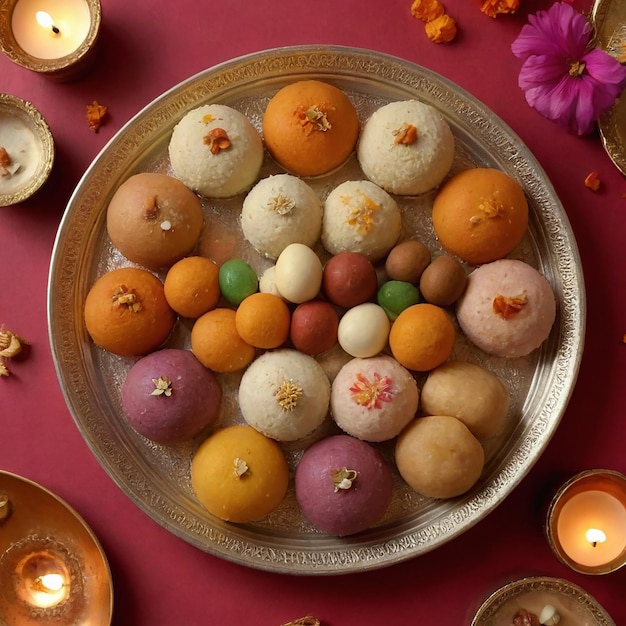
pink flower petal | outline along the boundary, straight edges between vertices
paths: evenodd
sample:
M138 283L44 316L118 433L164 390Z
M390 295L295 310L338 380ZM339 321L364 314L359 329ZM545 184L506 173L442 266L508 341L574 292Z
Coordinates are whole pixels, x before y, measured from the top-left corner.
M626 68L600 49L587 50L592 29L584 15L563 2L556 2L548 10L529 16L529 23L523 27L518 38L512 43L512 52L524 61L518 79L518 85L524 90L527 103L544 116L578 134L585 134L592 130L597 119L615 100L626 86Z

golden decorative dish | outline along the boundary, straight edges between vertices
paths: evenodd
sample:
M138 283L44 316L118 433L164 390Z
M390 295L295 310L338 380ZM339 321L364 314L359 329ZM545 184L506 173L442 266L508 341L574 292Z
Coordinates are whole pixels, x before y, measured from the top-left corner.
M57 58L45 59L35 57L21 48L15 37L12 24L14 10L18 0L7 0L0 5L0 49L10 60L26 69L40 74L58 82L67 82L79 79L90 66L94 59L99 37L102 15L100 0L85 0L89 13L89 28L85 38L73 52Z
M585 293L578 251L567 217L541 167L516 135L500 119L470 95L437 74L403 60L369 51L349 48L307 46L272 50L236 59L200 73L160 96L123 127L88 169L71 198L57 234L50 270L48 302L49 334L58 377L69 408L82 435L109 475L140 508L170 531L203 550L243 565L279 572L299 574L333 574L379 568L431 551L471 527L496 507L511 492L541 455L562 417L577 376L584 341ZM110 243L105 224L107 204L120 183L137 171L170 172L167 148L173 126L190 110L208 102L226 104L245 113L259 130L267 101L282 86L305 77L326 80L342 88L353 102L362 121L388 101L417 98L438 108L449 122L456 140L455 170L477 165L500 168L519 181L529 198L531 213L529 232L515 253L541 270L553 286L559 304L556 324L549 339L532 355L511 362L494 360L480 353L459 335L453 356L481 362L498 371L511 393L511 412L505 433L486 444L486 464L480 482L466 495L449 501L428 500L413 492L396 473L393 500L384 519L374 528L343 540L315 531L301 516L291 488L281 506L258 524L231 525L209 515L196 499L190 484L190 459L206 433L186 445L171 447L156 445L135 433L121 411L120 390L132 360L118 358L94 347L87 334L82 317L84 298L95 279L107 270L129 264ZM225 200L203 200L208 236L233 243L233 251L261 271L266 262L244 242L238 218L242 197ZM413 198L397 198L403 214L405 232L427 242L434 254L438 249L430 218L433 193ZM340 182L362 176L354 155L342 169L327 176L308 180L322 198ZM238 376L220 376L224 394L221 425L242 421L237 405ZM189 347L189 327L179 323L168 346ZM306 442L295 442L284 447L293 470ZM261 177L279 171L267 155ZM390 459L393 447L381 443L380 450Z
M561 618L560 623L581 626L615 626L615 623L603 607L588 593L578 586L564 579L545 577L529 577L509 583L495 592L482 604L471 623L471 626L511 626L515 614L522 608L538 616L546 605L553 606Z
M621 0L596 0L593 7L591 17L595 32L595 37L598 45L622 63L626 63L626 4ZM626 98L623 93L612 108L603 114L599 121L599 129L603 145L608 155L619 170L626 176Z
M54 141L47 123L39 111L31 103L10 94L0 94L0 148L4 148L10 158L9 173L0 177L0 207L7 206L21 202L32 196L48 179L54 163ZM12 164L18 167L14 172L11 168Z
M98 540L83 519L64 501L43 487L27 479L11 473L0 471L0 622L25 626L36 626L43 623L63 623L78 626L107 626L111 623L113 608L113 592L108 562Z

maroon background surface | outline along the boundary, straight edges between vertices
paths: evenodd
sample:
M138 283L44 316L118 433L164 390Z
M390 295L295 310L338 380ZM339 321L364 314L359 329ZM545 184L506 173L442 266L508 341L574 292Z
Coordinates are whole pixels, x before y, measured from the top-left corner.
M318 0L314 2L270 0L201 3L194 0L134 2L102 0L103 23L96 67L78 83L57 84L24 69L0 55L0 90L32 101L48 121L56 142L56 161L52 176L38 194L24 204L0 209L0 323L28 339L32 346L22 358L11 361L12 377L0 380L0 468L39 482L62 497L82 515L100 539L110 563L115 591L114 624L137 626L231 624L277 625L310 613L329 626L372 625L397 623L467 625L483 599L503 584L526 575L562 576L591 592L619 624L626 624L626 568L606 576L580 576L557 562L542 533L544 508L556 487L579 470L602 467L626 472L624 449L624 383L626 376L626 294L625 283L626 181L604 153L598 135L576 138L530 109L516 83L521 63L509 51L528 14L549 7L549 0L524 0L518 14L491 19L479 12L477 0L443 2L459 25L459 37L450 45L436 45L427 40L421 23L410 16L411 0ZM548 174L566 210L576 236L584 270L588 303L585 351L576 387L565 415L548 448L524 480L495 511L458 538L428 554L379 571L325 578L278 575L249 569L213 557L187 544L151 520L109 479L83 441L65 405L50 354L46 315L47 279L54 236L69 196L90 162L123 124L158 95L190 76L219 62L264 49L299 44L331 44L361 47L392 54L439 72L484 102L524 140ZM85 105L95 99L110 107L110 118L97 135L89 129L84 117ZM589 171L597 170L604 186L595 194L582 184ZM591 1L578 0L573 6L588 12Z

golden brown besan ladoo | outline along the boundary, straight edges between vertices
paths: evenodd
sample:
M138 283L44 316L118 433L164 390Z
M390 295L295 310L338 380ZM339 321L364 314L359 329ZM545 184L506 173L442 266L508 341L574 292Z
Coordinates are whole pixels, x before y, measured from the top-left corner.
M528 224L528 204L523 190L519 184L503 172L488 168L471 168L455 175L441 188L434 201L432 215L434 230L441 244L447 251L473 266L502 258L511 252L520 242L526 232Z
M280 89L269 102L263 118L263 131L266 147L274 159L289 172L302 176L316 176L330 172L344 163L355 149L360 127L356 110L346 95L338 88L325 82L314 80L306 80L293 83Z
M110 201L107 211L107 231L114 246L128 259L151 269L160 269L169 267L192 251L198 242L203 226L203 214L200 202L196 195L180 181L167 175L158 173L141 173L132 176L121 184Z

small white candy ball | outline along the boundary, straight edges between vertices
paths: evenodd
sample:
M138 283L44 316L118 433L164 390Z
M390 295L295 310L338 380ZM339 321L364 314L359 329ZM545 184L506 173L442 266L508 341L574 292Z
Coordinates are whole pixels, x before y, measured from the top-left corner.
M343 350L352 356L359 358L367 358L377 355L386 347L390 330L390 321L383 308L373 303L363 303L348 310L341 318L338 329L338 341Z
M316 297L320 290L322 281L323 267L321 260L311 248L303 244L297 243L292 243L285 248L277 259L275 267L275 285L281 296L292 303L300 304Z

